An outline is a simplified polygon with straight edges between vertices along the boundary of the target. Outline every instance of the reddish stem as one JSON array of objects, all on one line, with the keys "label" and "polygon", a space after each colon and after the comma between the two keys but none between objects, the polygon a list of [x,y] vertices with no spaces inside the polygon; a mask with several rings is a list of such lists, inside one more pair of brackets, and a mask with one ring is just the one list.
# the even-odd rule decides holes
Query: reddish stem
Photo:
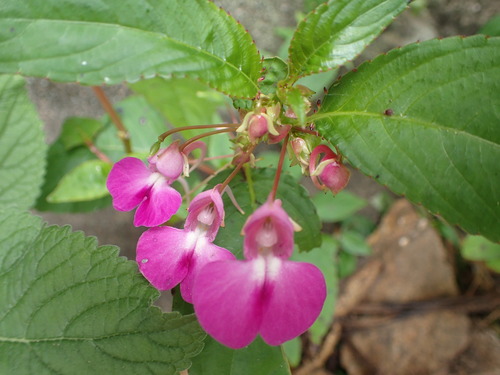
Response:
[{"label": "reddish stem", "polygon": [[94,143],[90,140],[85,140],[85,143],[91,152],[99,158],[100,160],[110,164],[113,164],[112,160],[105,154],[99,149],[96,147]]},{"label": "reddish stem", "polygon": [[160,135],[158,138],[159,141],[162,142],[169,136],[175,133],[180,132],[185,130],[202,129],[210,129],[223,127],[224,128],[232,128],[230,129],[236,128],[240,125],[237,124],[215,124],[211,125],[198,125],[188,126],[178,127],[170,130]]},{"label": "reddish stem", "polygon": [[[232,180],[240,170],[247,161],[248,163],[248,159],[244,157],[242,157],[242,161],[238,163],[238,164],[235,168],[222,184],[220,186],[218,191],[222,193],[225,188]],[[245,152],[245,155],[250,155],[253,151],[255,149],[256,145],[255,145],[251,147]]]},{"label": "reddish stem", "polygon": [[198,135],[189,139],[183,144],[179,147],[179,151],[182,152],[186,146],[200,139],[213,135],[224,133],[232,132],[234,130],[231,128],[227,129],[224,129],[216,130]]},{"label": "reddish stem", "polygon": [[273,186],[268,199],[271,202],[275,200],[278,187],[281,174],[283,168],[283,164],[285,155],[290,133],[288,133],[285,137],[283,143],[278,164]]},{"label": "reddish stem", "polygon": [[104,92],[101,87],[96,86],[92,86],[93,91],[100,102],[102,106],[108,114],[118,131],[118,136],[123,142],[126,153],[132,153],[132,149],[129,134],[121,119],[118,114],[114,109],[111,103]]}]

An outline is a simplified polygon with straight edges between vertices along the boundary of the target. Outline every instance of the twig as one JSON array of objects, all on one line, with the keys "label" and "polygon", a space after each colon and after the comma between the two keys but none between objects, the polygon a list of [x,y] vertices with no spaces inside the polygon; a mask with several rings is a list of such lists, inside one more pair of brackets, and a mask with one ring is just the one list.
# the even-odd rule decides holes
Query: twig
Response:
[{"label": "twig", "polygon": [[101,87],[93,86],[92,88],[95,94],[99,100],[102,106],[108,114],[118,131],[118,137],[123,141],[125,151],[127,154],[132,153],[130,138],[129,134],[121,119],[117,113],[114,109],[111,103],[104,92]]},{"label": "twig", "polygon": [[308,375],[314,372],[314,370],[318,369],[324,366],[327,360],[331,357],[335,350],[335,348],[341,336],[342,330],[341,324],[337,322],[334,322],[330,331],[327,335],[320,351],[311,361],[306,363],[295,371],[293,375]]}]

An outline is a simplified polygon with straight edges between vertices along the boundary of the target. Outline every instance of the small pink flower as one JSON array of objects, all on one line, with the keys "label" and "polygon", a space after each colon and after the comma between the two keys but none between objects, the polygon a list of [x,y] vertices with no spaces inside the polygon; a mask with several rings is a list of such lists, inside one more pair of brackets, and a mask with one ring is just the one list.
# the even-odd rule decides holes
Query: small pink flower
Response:
[{"label": "small pink flower", "polygon": [[[345,165],[341,163],[341,158],[326,145],[318,145],[312,152],[310,157],[309,170],[312,179],[316,187],[322,190],[328,189],[336,194],[345,188],[350,178],[350,172]],[[321,161],[316,165],[318,157],[321,153],[325,154]]]},{"label": "small pink flower", "polygon": [[113,205],[116,210],[121,211],[129,211],[138,206],[134,219],[134,226],[146,226],[150,227],[159,225],[170,219],[173,214],[176,213],[182,202],[182,196],[174,189],[170,185],[175,179],[169,178],[164,175],[153,167],[148,167],[139,159],[132,157],[127,157],[114,164],[108,177],[106,185],[113,199]]},{"label": "small pink flower", "polygon": [[280,200],[264,204],[249,217],[244,227],[244,261],[234,260],[226,260],[209,263],[200,270],[196,278],[193,293],[193,304],[200,323],[209,334],[226,346],[233,348],[241,348],[251,343],[259,333],[269,345],[278,345],[295,337],[306,331],[316,319],[321,311],[326,295],[326,287],[324,278],[320,270],[312,264],[289,261],[288,259],[293,251],[293,223],[281,206]]},{"label": "small pink flower", "polygon": [[183,230],[171,227],[162,227],[152,228],[142,234],[138,242],[136,260],[139,266],[140,271],[153,286],[160,290],[168,290],[180,283],[181,287],[181,294],[184,300],[191,302],[191,296],[194,277],[202,266],[212,261],[234,259],[234,255],[227,250],[212,243],[224,218],[224,212],[222,199],[219,191],[215,188],[197,195],[190,204],[184,228]]}]

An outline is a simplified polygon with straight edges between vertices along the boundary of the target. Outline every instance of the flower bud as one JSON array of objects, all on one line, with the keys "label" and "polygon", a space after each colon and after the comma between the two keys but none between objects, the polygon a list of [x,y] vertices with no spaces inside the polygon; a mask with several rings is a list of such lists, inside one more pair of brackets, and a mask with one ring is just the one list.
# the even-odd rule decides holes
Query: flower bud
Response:
[{"label": "flower bud", "polygon": [[[350,178],[350,172],[345,165],[341,163],[341,158],[328,147],[325,145],[319,145],[312,151],[309,165],[309,169],[311,177],[315,186],[322,190],[329,189],[334,194],[336,194],[345,188]],[[325,154],[317,166],[316,164],[318,157],[321,153]]]}]

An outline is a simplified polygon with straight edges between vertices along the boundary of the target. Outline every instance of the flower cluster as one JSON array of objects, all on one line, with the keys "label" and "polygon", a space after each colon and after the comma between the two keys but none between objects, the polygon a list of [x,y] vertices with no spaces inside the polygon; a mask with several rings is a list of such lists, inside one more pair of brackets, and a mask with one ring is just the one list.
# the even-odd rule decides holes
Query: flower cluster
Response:
[{"label": "flower cluster", "polygon": [[[115,209],[125,211],[137,208],[133,225],[151,227],[139,238],[136,259],[141,272],[158,290],[169,290],[179,284],[182,298],[193,305],[201,326],[218,341],[232,348],[240,348],[249,345],[258,334],[270,345],[278,345],[305,332],[320,314],[326,295],[326,285],[321,271],[314,265],[289,260],[294,248],[294,231],[298,227],[283,208],[281,200],[275,198],[285,154],[287,149],[292,162],[301,166],[304,173],[309,174],[318,187],[337,193],[347,184],[349,174],[340,157],[327,146],[319,143],[317,135],[312,136],[300,128],[282,123],[283,116],[290,118],[278,105],[260,107],[245,116],[242,124],[219,125],[223,129],[205,133],[235,132],[235,168],[225,182],[195,196],[190,203],[183,229],[164,225],[179,209],[183,200],[181,194],[171,186],[177,180],[187,188],[185,180],[191,170],[204,161],[206,146],[199,139],[205,135],[195,137],[181,145],[177,141],[160,150],[159,145],[171,132],[164,133],[153,146],[147,165],[137,158],[127,157],[114,164],[106,184],[112,196]],[[249,216],[243,228],[243,260],[238,260],[229,250],[213,244],[219,229],[224,224],[224,211],[222,195],[228,188],[228,183],[245,163],[255,160],[253,153],[255,146],[262,141],[276,143],[284,141],[274,185],[266,202]],[[196,148],[201,149],[202,156],[192,164],[188,156]],[[302,138],[301,131],[306,133]]]}]

